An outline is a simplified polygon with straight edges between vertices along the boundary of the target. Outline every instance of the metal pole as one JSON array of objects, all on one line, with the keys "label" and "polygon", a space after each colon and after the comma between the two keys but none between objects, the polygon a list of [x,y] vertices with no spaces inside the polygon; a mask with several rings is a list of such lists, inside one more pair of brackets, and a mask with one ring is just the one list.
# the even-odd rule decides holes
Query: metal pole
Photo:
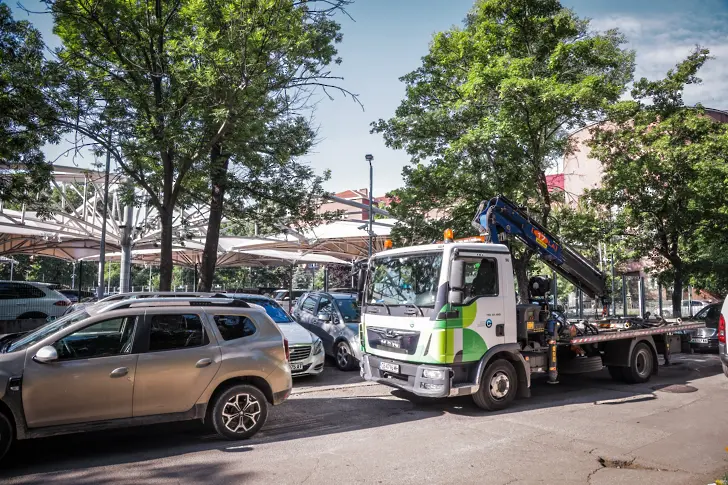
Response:
[{"label": "metal pole", "polygon": [[640,318],[644,318],[645,310],[645,301],[644,282],[644,278],[640,275],[638,278],[638,292],[639,314]]},{"label": "metal pole", "polygon": [[78,290],[80,291],[82,288],[83,267],[83,261],[81,260],[80,259],[78,267],[79,266],[78,270],[79,274],[78,279]]},{"label": "metal pole", "polygon": [[[693,316],[692,301],[692,289],[691,285],[688,285],[687,288],[688,294],[688,298],[689,316],[691,317]],[[681,304],[682,306],[682,301]]]},{"label": "metal pole", "polygon": [[622,294],[623,312],[623,316],[626,317],[628,316],[627,305],[627,297],[626,276],[622,274]]},{"label": "metal pole", "polygon": [[[103,217],[100,242],[99,263],[98,281],[97,290],[97,295],[100,300],[104,295],[104,276],[106,231],[108,212],[109,177],[110,169],[110,163],[111,157],[110,150],[107,146],[106,160],[104,193],[103,206]],[[111,135],[109,132],[108,141],[109,147],[111,144]]]},{"label": "metal pole", "polygon": [[197,291],[198,270],[198,263],[195,263],[194,268],[194,276],[193,291]]},{"label": "metal pole", "polygon": [[150,292],[153,291],[152,288],[152,266],[150,263],[149,268],[149,290]]},{"label": "metal pole", "polygon": [[370,184],[369,187],[369,198],[368,217],[369,221],[368,236],[368,257],[371,258],[373,251],[373,194],[372,196],[373,188],[373,168],[372,163],[373,159],[373,155],[368,154],[364,157],[368,161],[370,170],[369,171]]},{"label": "metal pole", "polygon": [[579,319],[583,321],[584,315],[583,292],[580,288],[578,291],[578,303],[579,307],[578,311]]},{"label": "metal pole", "polygon": [[11,260],[10,265],[10,281],[13,281],[14,271],[14,260]]},{"label": "metal pole", "polygon": [[552,281],[553,305],[553,309],[555,310],[558,306],[558,281],[556,273],[552,273],[553,278]]},{"label": "metal pole", "polygon": [[663,306],[662,291],[662,287],[661,283],[658,283],[658,311],[660,316],[662,316],[663,312]]},{"label": "metal pole", "polygon": [[328,292],[329,290],[329,275],[328,266],[324,266],[324,289],[323,287],[324,292]]},{"label": "metal pole", "polygon": [[612,254],[611,257],[611,302],[612,310],[611,314],[616,316],[616,304],[615,297],[616,299],[615,290],[615,275],[614,258],[614,254]]}]

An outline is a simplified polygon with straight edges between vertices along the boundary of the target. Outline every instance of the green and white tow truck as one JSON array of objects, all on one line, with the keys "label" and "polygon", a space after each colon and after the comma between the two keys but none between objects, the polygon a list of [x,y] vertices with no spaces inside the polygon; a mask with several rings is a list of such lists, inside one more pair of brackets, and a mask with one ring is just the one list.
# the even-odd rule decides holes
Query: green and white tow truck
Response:
[{"label": "green and white tow truck", "polygon": [[361,375],[367,380],[394,386],[421,396],[440,397],[471,395],[478,406],[490,411],[506,408],[516,396],[529,397],[532,372],[547,373],[549,383],[557,384],[559,373],[591,372],[607,367],[614,380],[632,383],[646,382],[658,369],[658,353],[667,360],[687,345],[679,332],[701,327],[703,323],[685,323],[680,320],[669,321],[662,318],[605,318],[595,321],[571,322],[549,305],[550,278],[538,276],[529,280],[530,302],[518,304],[509,247],[497,242],[510,235],[535,250],[548,266],[593,298],[608,302],[606,279],[596,266],[575,251],[565,246],[518,207],[502,196],[481,204],[474,220],[487,242],[454,242],[450,231],[444,243],[389,249],[376,254],[368,262],[363,290],[360,335],[362,348]]}]

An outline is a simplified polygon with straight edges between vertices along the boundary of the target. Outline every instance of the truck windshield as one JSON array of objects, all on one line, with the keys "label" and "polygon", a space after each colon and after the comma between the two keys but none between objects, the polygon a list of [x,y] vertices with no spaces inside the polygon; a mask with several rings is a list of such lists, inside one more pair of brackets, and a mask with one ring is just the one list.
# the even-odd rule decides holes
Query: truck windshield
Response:
[{"label": "truck windshield", "polygon": [[401,305],[412,304],[422,307],[434,307],[437,294],[442,257],[442,253],[431,253],[415,255],[382,257],[373,259],[370,275],[370,283],[368,288],[367,301],[371,304]]}]

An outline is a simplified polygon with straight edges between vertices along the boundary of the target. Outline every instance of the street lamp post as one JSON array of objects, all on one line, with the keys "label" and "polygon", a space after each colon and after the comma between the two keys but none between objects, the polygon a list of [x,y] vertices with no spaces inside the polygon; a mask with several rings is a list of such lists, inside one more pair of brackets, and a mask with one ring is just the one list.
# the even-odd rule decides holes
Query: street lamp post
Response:
[{"label": "street lamp post", "polygon": [[368,255],[370,259],[373,252],[373,194],[372,196],[373,188],[373,169],[372,162],[374,157],[370,154],[366,154],[364,158],[368,161],[370,170],[369,171],[370,184],[369,187],[369,203],[368,214],[369,218],[368,237]]}]

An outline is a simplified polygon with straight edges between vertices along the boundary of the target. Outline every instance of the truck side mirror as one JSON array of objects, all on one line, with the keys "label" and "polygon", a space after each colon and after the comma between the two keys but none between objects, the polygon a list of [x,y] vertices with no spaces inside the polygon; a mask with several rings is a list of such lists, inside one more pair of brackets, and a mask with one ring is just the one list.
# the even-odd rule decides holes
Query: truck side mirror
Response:
[{"label": "truck side mirror", "polygon": [[450,290],[448,297],[448,300],[451,305],[462,305],[463,301],[463,298],[464,294],[462,290]]},{"label": "truck side mirror", "polygon": [[464,279],[465,261],[461,260],[454,260],[451,264],[449,278],[449,283],[451,290],[458,290],[463,291],[465,282]]}]

